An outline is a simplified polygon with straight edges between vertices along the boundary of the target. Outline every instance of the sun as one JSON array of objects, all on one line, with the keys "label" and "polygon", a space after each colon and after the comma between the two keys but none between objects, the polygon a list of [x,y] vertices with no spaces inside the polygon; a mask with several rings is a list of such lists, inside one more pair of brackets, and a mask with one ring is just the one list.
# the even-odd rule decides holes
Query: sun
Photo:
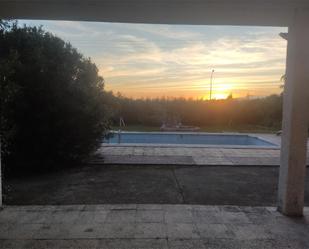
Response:
[{"label": "sun", "polygon": [[226,99],[227,98],[229,94],[227,93],[223,93],[217,92],[219,93],[215,93],[212,95],[212,99],[218,99],[216,100],[222,99]]},{"label": "sun", "polygon": [[[228,93],[223,93],[217,92],[219,93],[213,93],[211,99],[214,100],[226,99],[229,95]],[[205,95],[204,97],[203,95],[203,100],[209,100],[210,98],[210,96],[209,95]]]},{"label": "sun", "polygon": [[232,84],[221,83],[221,82],[215,86],[212,96],[212,99],[218,99],[216,100],[222,99],[226,99],[231,93],[231,92],[233,88]]},{"label": "sun", "polygon": [[[232,94],[235,89],[235,84],[231,83],[222,82],[218,82],[213,85],[211,97],[212,100],[219,100],[226,99]],[[208,86],[201,90],[205,93],[202,95],[202,99],[205,100],[209,100],[210,98],[210,92]]]}]

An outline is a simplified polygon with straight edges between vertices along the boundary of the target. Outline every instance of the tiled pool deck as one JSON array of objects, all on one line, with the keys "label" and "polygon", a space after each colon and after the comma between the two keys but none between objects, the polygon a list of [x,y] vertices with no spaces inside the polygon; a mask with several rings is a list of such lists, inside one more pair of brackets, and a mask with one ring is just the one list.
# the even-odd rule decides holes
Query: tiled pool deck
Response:
[{"label": "tiled pool deck", "polygon": [[251,134],[249,135],[257,136],[278,146],[275,147],[263,148],[240,148],[228,146],[222,147],[197,147],[183,146],[179,147],[173,146],[162,146],[158,145],[152,146],[146,146],[138,145],[134,146],[130,145],[104,145],[99,149],[95,158],[90,162],[95,163],[118,164],[147,164],[154,165],[159,164],[182,165],[235,165],[233,166],[242,165],[269,166],[278,166],[280,162],[280,136],[268,134]]},{"label": "tiled pool deck", "polygon": [[129,205],[82,205],[60,206],[15,206],[5,207],[0,213],[0,248],[68,248],[135,249],[139,248],[156,249],[171,248],[178,249],[198,248],[219,249],[235,248],[252,249],[285,249],[289,248],[298,249],[309,248],[309,241],[308,237],[309,229],[309,210],[305,208],[305,216],[300,218],[289,218],[282,215],[271,207],[210,206],[190,205],[154,205],[133,204]]}]

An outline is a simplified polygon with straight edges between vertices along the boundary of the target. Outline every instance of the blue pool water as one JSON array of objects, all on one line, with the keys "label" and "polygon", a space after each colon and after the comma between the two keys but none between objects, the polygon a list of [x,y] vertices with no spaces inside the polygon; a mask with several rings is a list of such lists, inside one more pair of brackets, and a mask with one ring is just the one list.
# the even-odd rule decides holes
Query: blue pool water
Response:
[{"label": "blue pool water", "polygon": [[167,144],[200,145],[229,145],[252,146],[276,146],[276,145],[256,137],[245,135],[212,134],[190,133],[166,133],[132,132],[121,132],[119,137],[119,133],[115,132],[116,133],[111,133],[109,138],[104,140],[105,143],[116,144]]}]

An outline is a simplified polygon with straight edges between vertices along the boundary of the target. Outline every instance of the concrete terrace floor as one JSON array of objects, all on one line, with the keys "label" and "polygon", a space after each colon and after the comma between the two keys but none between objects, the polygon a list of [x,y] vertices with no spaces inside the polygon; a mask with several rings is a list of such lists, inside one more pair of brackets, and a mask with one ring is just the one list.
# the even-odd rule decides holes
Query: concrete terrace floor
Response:
[{"label": "concrete terrace floor", "polygon": [[[20,178],[8,179],[4,182],[4,204],[9,205],[58,205],[81,204],[165,204],[190,204],[213,205],[276,206],[279,167],[243,166],[199,166],[143,165],[85,165],[76,168],[66,169],[56,172]],[[307,171],[305,190],[305,203],[309,207],[309,167]]]},{"label": "concrete terrace floor", "polygon": [[84,205],[62,206],[17,206],[5,207],[0,213],[0,248],[67,248],[136,249],[140,248],[157,249],[161,248],[190,249],[204,248],[221,249],[231,248],[240,249],[285,249],[289,248],[296,249],[302,249],[309,248],[309,209],[305,209],[305,216],[301,218],[288,218],[275,211],[275,208],[260,207],[214,206],[186,205],[135,205]]}]

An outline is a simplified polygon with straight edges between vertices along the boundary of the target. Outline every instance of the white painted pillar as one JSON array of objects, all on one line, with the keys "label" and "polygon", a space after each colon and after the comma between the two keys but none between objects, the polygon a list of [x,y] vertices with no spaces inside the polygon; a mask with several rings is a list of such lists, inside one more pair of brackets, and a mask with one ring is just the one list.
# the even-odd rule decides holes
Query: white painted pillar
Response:
[{"label": "white painted pillar", "polygon": [[0,137],[0,208],[1,208],[3,204],[2,201],[2,175],[1,160],[1,135]]},{"label": "white painted pillar", "polygon": [[278,210],[284,214],[290,216],[300,216],[303,214],[304,198],[304,188],[306,168],[307,136],[309,109],[309,10],[297,9],[293,20],[289,27],[288,36],[287,65],[286,63],[286,80],[284,92],[283,109],[283,126],[281,150],[281,158],[279,179],[278,202]]}]

